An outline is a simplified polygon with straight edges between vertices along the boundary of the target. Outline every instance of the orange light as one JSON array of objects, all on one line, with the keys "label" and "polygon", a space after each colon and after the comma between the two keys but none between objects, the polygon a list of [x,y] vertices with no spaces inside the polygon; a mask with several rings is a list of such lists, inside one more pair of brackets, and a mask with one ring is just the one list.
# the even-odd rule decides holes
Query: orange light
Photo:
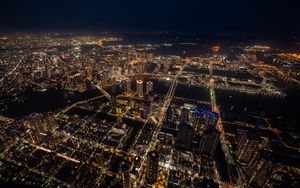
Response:
[{"label": "orange light", "polygon": [[214,53],[218,53],[220,49],[220,46],[214,46],[210,49],[212,49]]}]

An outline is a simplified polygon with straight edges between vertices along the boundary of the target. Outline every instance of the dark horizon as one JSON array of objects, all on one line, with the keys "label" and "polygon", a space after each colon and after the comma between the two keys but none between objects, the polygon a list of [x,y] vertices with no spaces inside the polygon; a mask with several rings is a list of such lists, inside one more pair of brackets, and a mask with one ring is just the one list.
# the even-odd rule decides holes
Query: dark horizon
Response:
[{"label": "dark horizon", "polygon": [[68,0],[63,2],[57,1],[45,1],[41,2],[34,0],[28,0],[20,2],[7,1],[2,3],[3,9],[0,14],[0,31],[60,31],[69,30],[100,31],[125,32],[173,32],[205,34],[234,34],[257,35],[278,35],[283,36],[300,34],[300,24],[297,12],[296,4],[281,0],[267,0],[262,2],[258,0],[247,0],[242,2],[235,0],[226,1],[216,0],[214,2],[189,0],[184,2],[172,1],[168,0],[161,2],[155,0],[147,3],[134,0],[130,1],[124,1],[116,0],[104,2],[99,2],[94,0],[73,2]]}]

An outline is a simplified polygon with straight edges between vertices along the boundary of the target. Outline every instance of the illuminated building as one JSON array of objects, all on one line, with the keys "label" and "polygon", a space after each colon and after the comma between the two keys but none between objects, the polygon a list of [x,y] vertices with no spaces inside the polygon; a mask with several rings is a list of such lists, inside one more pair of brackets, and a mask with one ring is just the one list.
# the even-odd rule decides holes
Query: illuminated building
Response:
[{"label": "illuminated building", "polygon": [[254,157],[251,160],[247,166],[245,170],[245,179],[249,186],[254,187],[263,187],[267,184],[273,173],[274,169],[274,167],[272,163],[266,159],[262,157],[259,154]]},{"label": "illuminated building", "polygon": [[125,188],[129,188],[131,187],[130,180],[130,165],[128,163],[124,162],[123,161],[121,165],[122,181],[122,187]]},{"label": "illuminated building", "polygon": [[181,125],[183,123],[189,123],[189,116],[190,110],[186,108],[182,108],[181,111],[180,121]]},{"label": "illuminated building", "polygon": [[196,133],[200,133],[205,130],[212,129],[214,129],[216,126],[219,116],[216,112],[212,112],[206,109],[202,108],[198,108],[193,111],[191,111],[190,119],[189,121],[194,128],[194,129]]},{"label": "illuminated building", "polygon": [[220,133],[215,131],[209,131],[205,133],[204,133],[201,138],[199,146],[199,152],[202,154],[209,155],[207,156],[213,157],[215,153],[216,147],[219,141]]},{"label": "illuminated building", "polygon": [[141,109],[140,112],[140,114],[141,118],[146,120],[148,118],[148,114],[147,114],[146,110]]},{"label": "illuminated building", "polygon": [[152,92],[153,90],[153,82],[149,81],[147,81],[146,84],[146,94],[148,94]]},{"label": "illuminated building", "polygon": [[122,113],[122,109],[120,107],[116,107],[116,114],[121,114]]},{"label": "illuminated building", "polygon": [[129,79],[127,80],[126,81],[126,95],[131,95],[131,80]]},{"label": "illuminated building", "polygon": [[135,156],[133,162],[133,169],[134,171],[138,171],[139,167],[140,169],[141,163],[141,157],[139,156]]},{"label": "illuminated building", "polygon": [[137,80],[136,83],[137,90],[137,94],[139,97],[143,97],[143,81],[141,80]]},{"label": "illuminated building", "polygon": [[167,111],[166,118],[168,121],[172,122],[174,119],[174,115],[175,113],[172,107],[169,107]]},{"label": "illuminated building", "polygon": [[135,101],[131,100],[133,101],[130,101],[130,108],[135,108]]},{"label": "illuminated building", "polygon": [[218,113],[214,112],[209,112],[206,114],[205,123],[208,127],[209,126],[216,127],[219,117]]},{"label": "illuminated building", "polygon": [[149,115],[150,113],[151,115],[151,103],[149,102],[145,102],[143,106],[144,119],[147,119]]},{"label": "illuminated building", "polygon": [[29,115],[30,124],[34,130],[35,130],[39,133],[46,134],[54,129],[54,122],[52,118],[46,117],[42,117],[42,115],[35,113],[33,113]]},{"label": "illuminated building", "polygon": [[214,46],[210,49],[212,49],[214,53],[218,53],[220,49],[220,46]]},{"label": "illuminated building", "polygon": [[248,164],[252,158],[256,155],[259,149],[259,144],[258,140],[256,136],[252,134],[249,134],[245,131],[240,132],[239,141],[235,154],[236,154],[237,161],[243,164]]},{"label": "illuminated building", "polygon": [[192,142],[193,138],[193,128],[190,124],[184,123],[183,123],[179,125],[179,128],[177,136],[176,145],[182,148],[186,149],[190,149],[191,147]]},{"label": "illuminated building", "polygon": [[156,182],[157,178],[159,163],[159,156],[157,151],[150,151],[147,155],[147,164],[146,175],[146,179],[149,184],[152,184]]},{"label": "illuminated building", "polygon": [[207,114],[207,110],[202,108],[197,108],[196,110],[192,111],[190,118],[190,122],[193,127],[195,131],[195,133],[201,132],[201,131],[205,129],[205,123],[204,125],[206,114]]},{"label": "illuminated building", "polygon": [[86,70],[87,79],[90,81],[94,80],[93,79],[93,69],[91,67],[87,67]]},{"label": "illuminated building", "polygon": [[111,64],[111,66],[108,66],[108,70],[109,76],[110,77],[114,76],[114,68]]}]

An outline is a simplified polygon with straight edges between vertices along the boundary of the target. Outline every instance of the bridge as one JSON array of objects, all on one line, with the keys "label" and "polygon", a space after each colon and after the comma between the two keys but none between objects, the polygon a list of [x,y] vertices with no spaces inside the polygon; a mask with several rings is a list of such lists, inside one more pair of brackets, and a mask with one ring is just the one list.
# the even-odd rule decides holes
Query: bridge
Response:
[{"label": "bridge", "polygon": [[111,99],[111,95],[104,90],[98,83],[96,86],[97,90],[98,88],[110,101]]},{"label": "bridge", "polygon": [[74,107],[81,104],[95,100],[103,97],[103,95],[99,95],[101,96],[92,97],[94,98],[89,98],[89,99],[77,102],[69,106],[68,106],[57,114],[56,113],[55,117],[59,117],[58,116],[67,112]]}]

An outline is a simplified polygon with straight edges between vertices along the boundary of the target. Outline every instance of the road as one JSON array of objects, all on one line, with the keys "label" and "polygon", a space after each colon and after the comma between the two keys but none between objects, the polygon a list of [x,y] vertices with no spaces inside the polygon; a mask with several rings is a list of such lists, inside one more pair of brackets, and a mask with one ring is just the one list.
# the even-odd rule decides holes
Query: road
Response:
[{"label": "road", "polygon": [[111,95],[104,90],[98,83],[96,86],[97,90],[98,88],[110,101],[111,99]]},{"label": "road", "polygon": [[238,183],[239,187],[244,187],[243,184],[241,171],[240,170],[233,159],[231,150],[230,149],[229,145],[226,139],[224,130],[223,126],[222,121],[220,110],[217,104],[216,100],[215,89],[215,85],[213,77],[213,65],[214,61],[210,61],[209,68],[210,77],[209,84],[211,101],[211,105],[212,111],[217,112],[219,115],[219,119],[217,123],[217,128],[219,132],[220,130],[220,141],[222,149],[224,153],[225,157],[227,163],[232,165],[236,167],[237,168],[238,176],[239,174],[237,185]]},{"label": "road", "polygon": [[91,98],[81,101],[71,104],[73,105],[68,106],[61,111],[57,114],[56,113],[55,117],[59,117],[58,116],[67,112],[71,109],[80,104],[85,104],[83,103],[89,102],[103,97],[105,96],[101,95],[99,96],[98,96]]},{"label": "road", "polygon": [[148,152],[153,151],[157,143],[157,138],[162,126],[163,122],[163,121],[165,118],[166,112],[174,96],[175,91],[178,83],[178,79],[179,77],[182,73],[184,68],[185,68],[186,64],[184,65],[183,65],[177,73],[173,80],[169,89],[165,97],[163,104],[159,113],[159,120],[155,127],[151,138],[147,148],[146,147],[146,151],[142,157],[141,166],[141,173],[138,174],[140,174],[135,182],[134,187],[139,187],[143,184],[145,180],[145,176],[144,176],[146,169],[146,164],[147,156]]},{"label": "road", "polygon": [[0,83],[2,83],[5,78],[6,77],[10,75],[16,71],[19,66],[25,58],[27,56],[23,56],[21,59],[11,71],[4,75],[4,77],[0,79]]}]

